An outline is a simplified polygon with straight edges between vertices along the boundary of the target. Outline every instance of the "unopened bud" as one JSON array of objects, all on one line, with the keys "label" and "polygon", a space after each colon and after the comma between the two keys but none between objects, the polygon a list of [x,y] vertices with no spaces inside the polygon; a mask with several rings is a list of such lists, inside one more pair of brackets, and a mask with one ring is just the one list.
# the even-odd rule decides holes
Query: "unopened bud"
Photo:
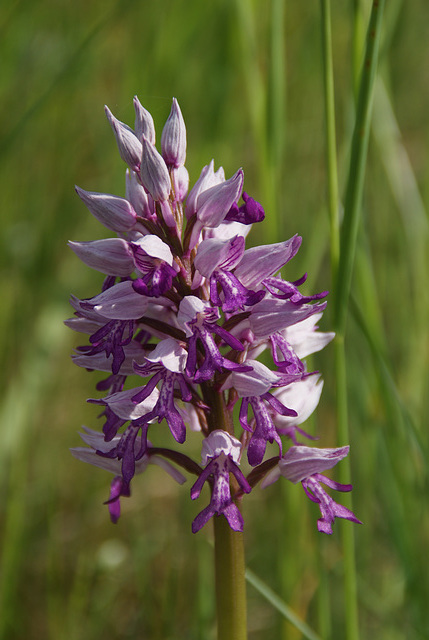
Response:
[{"label": "unopened bud", "polygon": [[142,150],[141,144],[137,137],[134,133],[131,128],[114,117],[106,105],[105,107],[105,113],[112,128],[116,139],[120,155],[124,161],[132,170],[137,171],[139,170]]},{"label": "unopened bud", "polygon": [[171,188],[171,182],[168,170],[164,160],[154,146],[144,137],[142,143],[143,150],[140,171],[143,185],[155,201],[164,201],[168,199]]},{"label": "unopened bud", "polygon": [[170,114],[167,120],[162,133],[161,142],[162,155],[167,165],[171,165],[177,168],[184,165],[186,157],[186,128],[182,114],[177,101],[174,97]]}]

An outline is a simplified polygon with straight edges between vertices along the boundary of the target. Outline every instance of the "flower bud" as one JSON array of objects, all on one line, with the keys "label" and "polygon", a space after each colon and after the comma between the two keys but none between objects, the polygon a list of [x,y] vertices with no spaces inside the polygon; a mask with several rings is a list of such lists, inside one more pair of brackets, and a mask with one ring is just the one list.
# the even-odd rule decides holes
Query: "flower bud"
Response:
[{"label": "flower bud", "polygon": [[[136,173],[127,169],[126,172],[126,198],[132,205],[137,215],[141,216],[143,218],[149,218],[154,213],[151,209],[147,193],[137,179]],[[151,204],[153,205],[152,199],[150,199]]]},{"label": "flower bud", "polygon": [[184,165],[186,157],[186,128],[182,114],[177,101],[174,97],[170,114],[162,131],[161,143],[162,155],[167,165],[171,165],[177,168]]},{"label": "flower bud", "polygon": [[133,101],[136,115],[135,118],[135,134],[141,142],[144,138],[148,139],[151,144],[155,145],[155,131],[153,119],[151,115],[141,104],[136,95]]},{"label": "flower bud", "polygon": [[114,117],[106,105],[105,108],[105,112],[109,122],[114,132],[120,155],[124,161],[132,170],[137,171],[139,170],[142,151],[141,143],[130,127],[129,127]]},{"label": "flower bud", "polygon": [[183,202],[186,196],[188,190],[189,184],[189,175],[186,167],[182,166],[180,168],[171,168],[171,177],[176,201]]},{"label": "flower bud", "polygon": [[143,185],[155,201],[164,201],[168,199],[171,188],[171,182],[168,170],[164,160],[154,146],[145,138],[143,138],[143,151],[140,171]]}]

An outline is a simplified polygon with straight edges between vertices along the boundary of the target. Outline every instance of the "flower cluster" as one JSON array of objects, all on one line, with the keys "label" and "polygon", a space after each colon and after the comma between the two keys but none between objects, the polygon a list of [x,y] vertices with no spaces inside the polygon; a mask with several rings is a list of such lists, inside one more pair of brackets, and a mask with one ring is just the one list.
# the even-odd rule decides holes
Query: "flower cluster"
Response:
[{"label": "flower cluster", "polygon": [[[308,497],[319,505],[322,516],[318,524],[319,530],[330,534],[335,516],[358,522],[353,513],[338,504],[321,488],[320,483],[341,491],[350,491],[351,485],[340,485],[320,474],[346,456],[349,448],[321,449],[298,445],[297,436],[311,437],[299,427],[317,406],[323,385],[318,374],[307,372],[304,357],[325,347],[334,334],[317,332],[317,324],[325,307],[326,291],[309,297],[298,291],[306,276],[292,282],[283,279],[279,271],[296,255],[302,240],[296,235],[285,242],[245,249],[245,239],[252,225],[265,219],[262,206],[243,190],[244,175],[241,168],[227,180],[221,167],[215,171],[213,161],[204,168],[191,190],[186,165],[186,127],[176,99],[161,135],[161,153],[156,149],[154,120],[135,97],[135,130],[116,119],[106,107],[106,113],[126,168],[126,198],[75,188],[87,208],[116,237],[88,242],[70,242],[70,247],[84,263],[106,275],[100,293],[89,299],[70,298],[76,315],[65,323],[71,328],[89,335],[89,345],[78,348],[73,358],[76,365],[108,374],[96,387],[107,395],[89,401],[101,405],[104,424],[101,433],[85,428],[82,437],[87,446],[71,450],[76,457],[114,473],[108,505],[112,521],[118,521],[121,497],[130,495],[130,481],[150,463],[158,464],[181,484],[186,479],[178,467],[198,477],[191,489],[191,499],[197,499],[205,482],[211,486],[211,501],[193,521],[192,532],[199,531],[212,516],[224,515],[233,531],[244,529],[239,500],[261,480],[264,487],[282,475],[293,483],[301,482]],[[171,444],[184,444],[188,430],[199,431],[202,436],[202,467]],[[166,448],[153,446],[148,437],[164,419],[171,434]],[[246,478],[239,465],[244,456],[250,469]],[[268,443],[274,455],[266,460]],[[234,425],[233,414],[235,406],[239,424]]]}]

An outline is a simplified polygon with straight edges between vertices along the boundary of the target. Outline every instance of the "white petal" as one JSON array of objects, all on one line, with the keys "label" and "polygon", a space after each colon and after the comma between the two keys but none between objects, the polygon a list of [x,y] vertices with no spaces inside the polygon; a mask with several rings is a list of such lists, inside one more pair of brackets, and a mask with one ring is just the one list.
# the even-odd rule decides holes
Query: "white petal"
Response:
[{"label": "white petal", "polygon": [[239,462],[241,453],[241,442],[235,437],[223,430],[219,429],[210,433],[208,437],[203,440],[202,447],[202,465],[206,466],[209,458],[216,457],[223,453],[232,457],[233,461],[237,463]]},{"label": "white petal", "polygon": [[115,393],[108,396],[103,399],[112,411],[120,418],[126,420],[134,420],[148,413],[154,408],[159,396],[159,390],[155,387],[151,394],[144,400],[137,404],[132,401],[132,397],[136,395],[144,387],[139,387]]},{"label": "white petal", "polygon": [[259,396],[269,391],[269,389],[281,379],[267,367],[258,361],[254,360],[246,360],[243,364],[252,366],[252,371],[242,373],[233,371],[228,379],[229,383],[228,386],[233,386],[240,397],[246,397]]},{"label": "white petal", "polygon": [[180,345],[178,341],[172,338],[168,338],[160,341],[152,353],[145,358],[150,362],[159,362],[170,371],[173,372],[184,373],[187,357],[187,351]]},{"label": "white petal", "polygon": [[173,266],[173,256],[170,247],[165,243],[156,235],[146,235],[133,242],[133,244],[137,245],[151,257],[160,259],[166,262],[169,266]]},{"label": "white petal", "polygon": [[349,450],[349,446],[338,448],[321,448],[302,446],[293,446],[288,450],[284,456],[279,462],[279,467],[281,474],[295,484],[316,473],[320,473],[333,467],[341,460],[348,455]]},{"label": "white petal", "polygon": [[323,382],[320,378],[320,375],[312,375],[274,391],[275,397],[287,407],[296,411],[298,415],[294,417],[276,414],[273,419],[277,427],[283,428],[292,425],[298,425],[303,423],[315,410],[319,402],[323,387]]},{"label": "white petal", "polygon": [[197,318],[198,313],[203,313],[209,305],[201,299],[191,295],[192,296],[185,296],[180,303],[177,318],[178,325],[186,332],[187,337],[190,337],[193,333],[193,331],[188,324]]}]

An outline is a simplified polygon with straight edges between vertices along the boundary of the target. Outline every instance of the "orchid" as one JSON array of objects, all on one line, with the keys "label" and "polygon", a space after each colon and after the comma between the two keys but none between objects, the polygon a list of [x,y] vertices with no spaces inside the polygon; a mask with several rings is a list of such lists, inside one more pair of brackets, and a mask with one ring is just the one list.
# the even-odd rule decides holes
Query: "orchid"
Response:
[{"label": "orchid", "polygon": [[[244,190],[244,173],[241,168],[227,179],[221,166],[215,171],[214,160],[204,167],[190,191],[186,162],[187,140],[185,123],[176,98],[162,132],[159,151],[156,146],[155,127],[150,113],[134,98],[135,118],[134,129],[118,120],[106,106],[106,114],[123,161],[127,164],[125,197],[76,188],[77,194],[93,216],[117,236],[100,240],[69,243],[79,260],[106,276],[99,292],[87,299],[70,298],[75,316],[66,322],[69,327],[89,337],[89,343],[78,348],[72,358],[78,366],[105,374],[96,387],[105,397],[89,399],[102,407],[104,424],[100,433],[84,427],[81,437],[87,446],[71,449],[74,457],[115,474],[107,501],[113,523],[120,517],[120,499],[130,497],[132,480],[151,463],[159,465],[178,483],[186,481],[183,472],[196,476],[189,497],[198,499],[205,483],[211,487],[210,503],[195,517],[191,528],[195,534],[211,519],[224,518],[233,532],[243,531],[244,521],[240,508],[243,495],[251,492],[260,479],[264,488],[282,476],[294,484],[300,481],[308,497],[319,505],[322,516],[317,525],[319,531],[330,534],[335,517],[360,522],[353,513],[335,502],[320,485],[347,492],[352,485],[341,485],[321,474],[346,456],[349,448],[321,449],[299,445],[298,437],[314,438],[300,427],[317,407],[323,384],[318,373],[308,371],[305,357],[323,348],[334,335],[316,331],[326,305],[326,291],[312,295],[299,291],[307,276],[291,281],[281,275],[298,251],[302,241],[298,234],[286,241],[246,249],[246,239],[253,225],[261,223],[266,215],[262,205]],[[188,431],[200,432],[202,440],[202,467],[187,454],[186,442]],[[165,419],[169,428],[164,446],[152,447],[150,437]],[[234,408],[239,402],[238,419],[234,425]]]},{"label": "orchid", "polygon": [[276,469],[267,474],[262,482],[263,488],[276,481],[280,474],[295,484],[300,481],[308,498],[319,505],[322,517],[318,521],[318,531],[328,534],[332,534],[332,525],[336,517],[343,518],[356,523],[361,523],[351,511],[345,507],[336,503],[324,490],[320,485],[320,482],[338,491],[346,492],[352,489],[352,485],[344,485],[323,476],[320,472],[330,469],[348,454],[349,446],[333,449],[320,449],[303,446],[292,446],[278,464]]}]

